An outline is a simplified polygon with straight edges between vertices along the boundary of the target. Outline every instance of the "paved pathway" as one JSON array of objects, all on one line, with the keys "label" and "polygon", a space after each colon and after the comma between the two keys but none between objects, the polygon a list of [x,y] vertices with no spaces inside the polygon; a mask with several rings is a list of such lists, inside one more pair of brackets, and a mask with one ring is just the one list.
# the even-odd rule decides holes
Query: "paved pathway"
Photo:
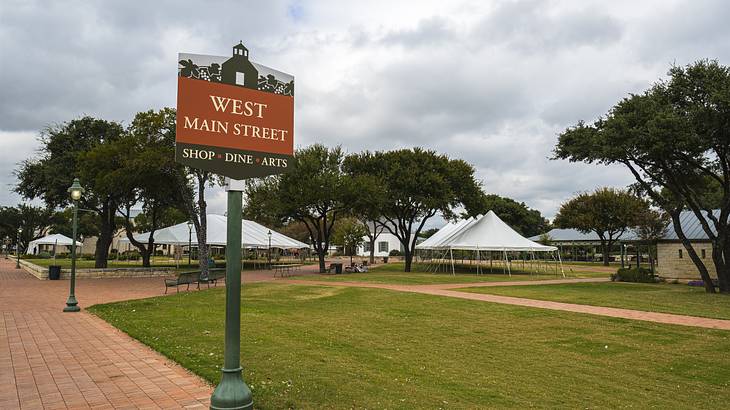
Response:
[{"label": "paved pathway", "polygon": [[717,329],[730,330],[730,320],[704,318],[700,317],[625,309],[557,302],[477,293],[461,292],[453,289],[472,287],[547,285],[569,283],[604,282],[609,280],[602,278],[586,278],[582,279],[568,279],[525,281],[493,282],[485,282],[454,284],[411,285],[402,285],[360,282],[344,282],[304,280],[294,279],[289,282],[301,284],[333,286],[361,287],[387,289],[397,291],[443,296],[505,304],[588,314],[668,324]]},{"label": "paved pathway", "polygon": [[[16,270],[13,262],[0,257],[0,409],[129,408],[207,408],[212,388],[203,381],[100,319],[84,311],[77,313],[63,313],[69,284],[68,280],[56,281],[40,281],[21,270]],[[161,278],[135,278],[131,279],[86,279],[77,281],[77,298],[82,308],[99,303],[158,296],[165,292]],[[272,273],[267,271],[248,272],[243,276],[246,282],[272,280]]]}]

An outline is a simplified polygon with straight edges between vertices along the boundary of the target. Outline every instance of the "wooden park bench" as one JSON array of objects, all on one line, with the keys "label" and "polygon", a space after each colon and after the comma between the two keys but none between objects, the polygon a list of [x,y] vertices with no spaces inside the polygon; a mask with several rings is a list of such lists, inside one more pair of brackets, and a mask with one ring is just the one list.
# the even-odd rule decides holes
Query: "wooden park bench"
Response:
[{"label": "wooden park bench", "polygon": [[217,287],[217,280],[225,280],[226,274],[226,268],[220,268],[216,269],[209,269],[208,276],[207,280],[201,278],[200,282],[205,282],[209,287],[211,282]]},{"label": "wooden park bench", "polygon": [[165,288],[165,295],[169,287],[175,287],[177,292],[179,292],[179,286],[183,285],[187,285],[187,290],[189,290],[190,284],[196,284],[199,290],[200,275],[200,271],[192,271],[188,272],[181,272],[176,278],[172,279],[164,278]]}]

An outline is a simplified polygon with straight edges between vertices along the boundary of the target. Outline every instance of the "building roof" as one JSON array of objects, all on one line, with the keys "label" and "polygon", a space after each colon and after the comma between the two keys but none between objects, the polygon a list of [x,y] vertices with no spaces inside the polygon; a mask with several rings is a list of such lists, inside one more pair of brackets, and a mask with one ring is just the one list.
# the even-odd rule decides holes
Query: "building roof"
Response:
[{"label": "building roof", "polygon": [[[682,211],[680,215],[680,224],[685,235],[690,240],[709,240],[707,235],[696,216],[692,211],[686,210],[688,211]],[[673,223],[670,223],[666,230],[662,240],[679,240],[679,239],[674,229]],[[719,216],[720,210],[714,210],[713,213],[715,216]],[[713,233],[717,232],[715,231],[713,224],[710,224],[710,228]]]},{"label": "building roof", "polygon": [[[600,242],[600,239],[595,232],[584,233],[574,229],[562,229],[556,228],[547,232],[551,241],[558,242]],[[637,240],[637,235],[632,231],[627,231],[618,239],[626,241]],[[529,238],[530,240],[537,241],[541,240],[541,235],[537,235]]]}]

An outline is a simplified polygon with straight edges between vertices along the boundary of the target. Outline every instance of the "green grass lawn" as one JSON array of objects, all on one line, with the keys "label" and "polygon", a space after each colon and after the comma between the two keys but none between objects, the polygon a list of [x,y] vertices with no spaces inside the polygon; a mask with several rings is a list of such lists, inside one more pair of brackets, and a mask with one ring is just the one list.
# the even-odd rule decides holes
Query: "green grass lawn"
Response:
[{"label": "green grass lawn", "polygon": [[[456,270],[456,274],[452,276],[451,271],[447,272],[441,271],[436,273],[430,272],[425,272],[425,265],[413,265],[413,272],[403,272],[404,263],[390,263],[373,267],[366,273],[348,273],[340,275],[327,275],[307,276],[305,279],[333,281],[351,281],[396,284],[427,284],[508,281],[542,280],[549,279],[561,279],[562,275],[556,275],[552,269],[549,274],[542,271],[538,273],[524,271],[520,269],[512,269],[512,277],[502,272],[501,268],[493,268],[490,274],[488,266],[485,267],[484,273],[477,275],[475,270],[467,265],[459,265]],[[583,277],[609,277],[606,272],[593,272],[589,270],[571,271],[566,269],[566,276],[570,278]],[[300,276],[293,279],[302,279]]]},{"label": "green grass lawn", "polygon": [[[245,380],[251,385],[257,409],[306,408],[375,408],[379,409],[452,408],[723,408],[730,385],[730,332],[658,324],[375,289],[322,287],[289,285],[280,282],[249,285],[243,288],[242,323],[242,352]],[[213,383],[218,383],[223,359],[224,297],[223,288],[90,307],[92,312]]]},{"label": "green grass lawn", "polygon": [[730,295],[710,294],[705,293],[704,288],[677,284],[606,283],[578,283],[574,284],[548,285],[538,286],[465,288],[460,290],[466,292],[483,293],[589,305],[614,307],[650,311],[726,319],[730,319]]}]

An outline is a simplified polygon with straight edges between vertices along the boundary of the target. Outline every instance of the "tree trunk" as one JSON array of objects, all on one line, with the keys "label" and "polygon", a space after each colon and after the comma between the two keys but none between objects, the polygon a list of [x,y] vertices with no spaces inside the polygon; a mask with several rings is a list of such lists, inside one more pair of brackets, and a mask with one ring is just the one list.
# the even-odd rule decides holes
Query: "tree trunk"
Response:
[{"label": "tree trunk", "polygon": [[404,271],[407,272],[411,272],[412,261],[413,255],[410,251],[409,249],[405,249],[404,252],[405,266]]},{"label": "tree trunk", "polygon": [[375,255],[374,257],[375,252],[374,249],[375,245],[374,241],[371,241],[370,246],[370,255],[369,257],[370,263],[372,266],[375,262]]},{"label": "tree trunk", "polygon": [[109,253],[109,249],[112,242],[114,230],[115,230],[114,218],[114,214],[113,210],[117,208],[106,203],[102,208],[100,215],[101,224],[100,229],[100,233],[96,244],[95,255],[95,268],[105,268],[108,266],[107,261]]},{"label": "tree trunk", "polygon": [[603,256],[602,254],[603,264],[605,266],[609,266],[609,247],[604,241],[602,244]]},{"label": "tree trunk", "polygon": [[691,259],[699,271],[701,277],[705,286],[706,293],[715,293],[713,282],[706,267],[697,254],[681,228],[679,216],[679,212],[671,212],[670,214],[675,231]]},{"label": "tree trunk", "polygon": [[720,293],[730,293],[729,285],[727,280],[728,272],[728,266],[724,259],[724,251],[725,247],[723,244],[724,240],[718,239],[713,241],[712,258],[715,266],[718,279],[718,287]]},{"label": "tree trunk", "polygon": [[143,267],[151,267],[150,258],[152,252],[146,249],[142,252],[141,253],[143,263]]},{"label": "tree trunk", "polygon": [[326,271],[326,263],[325,258],[326,254],[325,250],[323,250],[317,249],[317,254],[318,256],[320,273],[325,273]]}]

